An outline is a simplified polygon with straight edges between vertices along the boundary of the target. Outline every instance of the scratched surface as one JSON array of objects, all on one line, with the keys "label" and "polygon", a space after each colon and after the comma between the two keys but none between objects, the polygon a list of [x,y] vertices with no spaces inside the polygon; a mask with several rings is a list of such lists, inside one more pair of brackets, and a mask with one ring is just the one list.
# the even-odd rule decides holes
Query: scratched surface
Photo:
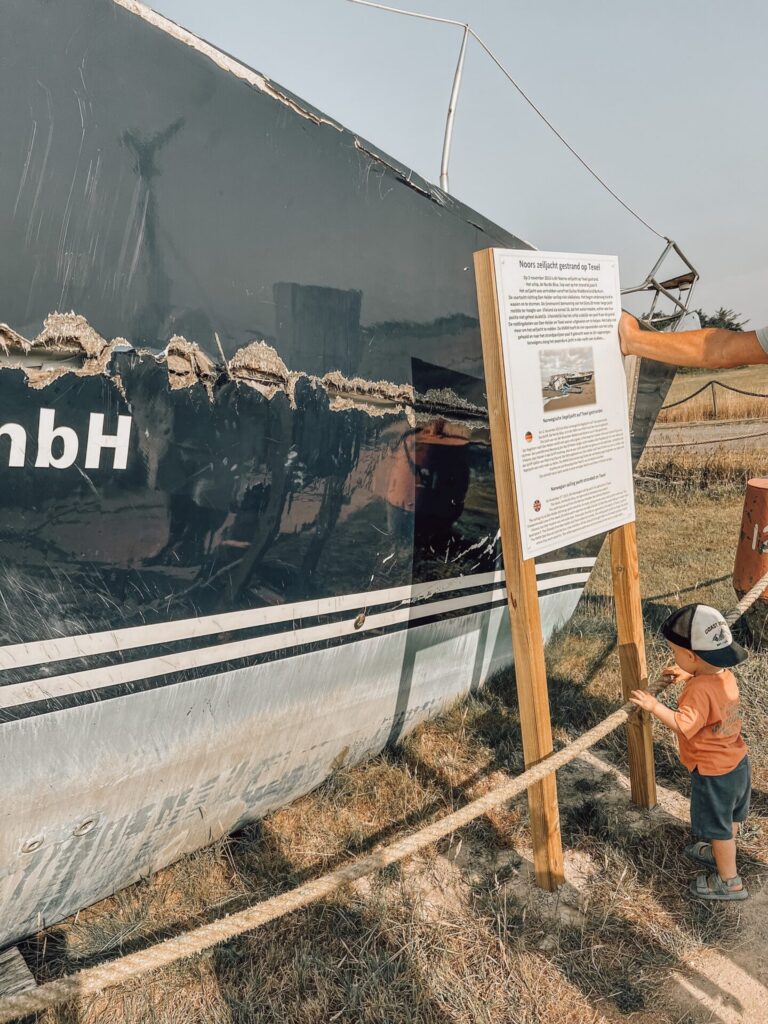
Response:
[{"label": "scratched surface", "polygon": [[[1,743],[12,770],[3,773],[0,818],[0,946],[38,928],[39,918],[50,923],[99,898],[314,787],[326,776],[339,755],[353,761],[381,748],[389,736],[395,700],[405,680],[411,696],[402,724],[406,730],[465,690],[475,675],[478,679],[510,658],[504,612],[500,610],[460,620],[455,619],[354,645],[188,683],[4,725]],[[94,825],[82,835],[74,835],[85,821]],[[40,848],[25,850],[24,846],[39,837]]]},{"label": "scratched surface", "polygon": [[0,172],[2,319],[24,334],[34,334],[50,311],[76,309],[107,337],[122,335],[134,344],[160,348],[176,333],[186,336],[217,357],[213,333],[217,330],[227,357],[254,338],[270,340],[289,367],[314,374],[335,370],[371,379],[410,380],[412,356],[482,376],[471,252],[488,244],[522,245],[516,238],[402,169],[400,173],[373,155],[375,148],[330,123],[314,123],[108,0],[11,0],[3,4],[0,61],[3,142]]},{"label": "scratched surface", "polygon": [[[105,339],[126,338],[87,373],[76,354],[69,372],[34,381],[30,369],[62,356],[56,338],[0,366],[0,653],[21,642],[32,645],[24,664],[0,670],[0,946],[49,923],[319,784],[343,750],[354,761],[398,739],[420,719],[476,686],[511,656],[503,605],[489,588],[482,610],[436,598],[431,619],[386,596],[400,587],[490,573],[500,564],[471,253],[486,246],[524,244],[297,100],[247,82],[109,0],[6,0],[0,13],[0,320],[30,339],[54,310],[77,310]],[[359,595],[362,606],[260,625],[54,661],[35,660],[35,644],[48,640]],[[669,382],[669,370],[648,363],[643,367],[633,433],[633,454],[639,456]],[[266,342],[294,377],[235,379],[234,369],[252,340]],[[105,447],[96,466],[86,456],[95,413],[113,434],[121,416],[131,419],[125,466]],[[546,633],[568,618],[582,589],[574,582],[541,598]],[[287,639],[266,653],[245,657],[230,645],[257,643],[273,634]],[[552,555],[554,560],[594,557],[600,537]],[[175,334],[197,343],[207,368],[182,347],[159,357]],[[354,634],[377,603],[387,622],[364,636]],[[343,394],[321,377],[334,372],[359,383]],[[230,653],[197,665],[194,655],[220,646]],[[42,436],[44,418],[61,432],[56,440]]]}]

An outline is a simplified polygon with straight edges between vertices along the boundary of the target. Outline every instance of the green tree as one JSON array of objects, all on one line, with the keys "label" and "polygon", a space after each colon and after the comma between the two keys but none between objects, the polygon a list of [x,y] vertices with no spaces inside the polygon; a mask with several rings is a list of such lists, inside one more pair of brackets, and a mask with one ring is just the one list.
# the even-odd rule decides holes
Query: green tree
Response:
[{"label": "green tree", "polygon": [[720,307],[711,315],[705,313],[700,308],[695,311],[699,316],[702,328],[718,328],[727,329],[733,331],[742,331],[748,322],[748,318],[740,319],[741,315],[729,308]]}]

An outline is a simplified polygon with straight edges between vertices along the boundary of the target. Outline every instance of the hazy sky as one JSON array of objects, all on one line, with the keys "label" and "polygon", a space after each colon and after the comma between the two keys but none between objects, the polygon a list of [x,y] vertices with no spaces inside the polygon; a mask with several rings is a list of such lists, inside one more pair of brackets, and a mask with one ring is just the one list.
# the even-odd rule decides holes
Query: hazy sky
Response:
[{"label": "hazy sky", "polygon": [[[662,233],[675,237],[702,273],[696,304],[709,311],[723,304],[747,316],[752,327],[768,324],[768,139],[765,125],[768,106],[768,0],[645,0],[644,4],[618,0],[410,0],[395,5],[470,22],[561,132],[629,204]],[[156,0],[149,5],[267,75],[430,179],[437,182],[445,114],[462,30],[367,9],[340,0]],[[541,249],[620,254],[623,285],[640,283],[663,245],[610,198],[550,133],[476,45],[470,42],[457,116],[450,174],[451,193]]]}]

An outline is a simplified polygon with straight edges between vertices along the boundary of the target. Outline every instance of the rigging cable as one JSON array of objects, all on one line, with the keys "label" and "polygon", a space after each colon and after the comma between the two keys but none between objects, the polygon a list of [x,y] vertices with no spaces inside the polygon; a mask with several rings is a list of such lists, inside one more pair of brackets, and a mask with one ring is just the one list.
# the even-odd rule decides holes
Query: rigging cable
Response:
[{"label": "rigging cable", "polygon": [[468,23],[410,11],[367,0],[347,0],[351,3],[425,20],[458,26],[467,31],[477,42],[513,86],[518,93],[558,139],[601,186],[633,217],[660,239],[669,242],[669,238],[657,230],[616,193],[606,182],[563,136],[513,77],[498,57]]}]

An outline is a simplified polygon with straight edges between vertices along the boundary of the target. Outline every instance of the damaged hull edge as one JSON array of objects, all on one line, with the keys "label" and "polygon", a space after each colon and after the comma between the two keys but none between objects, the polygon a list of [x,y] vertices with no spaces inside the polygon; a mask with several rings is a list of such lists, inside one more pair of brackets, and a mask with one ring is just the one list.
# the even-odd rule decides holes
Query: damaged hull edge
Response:
[{"label": "damaged hull edge", "polygon": [[[0,947],[12,943],[314,788],[335,768],[375,753],[463,694],[474,691],[511,658],[471,254],[489,245],[526,246],[277,86],[130,0],[7,0],[0,14],[0,112],[6,141],[0,166],[0,671]],[[537,567],[545,635],[570,618],[603,541],[598,537],[547,556]],[[669,383],[669,370],[652,363],[642,367],[633,423],[634,456],[639,457]]]}]

